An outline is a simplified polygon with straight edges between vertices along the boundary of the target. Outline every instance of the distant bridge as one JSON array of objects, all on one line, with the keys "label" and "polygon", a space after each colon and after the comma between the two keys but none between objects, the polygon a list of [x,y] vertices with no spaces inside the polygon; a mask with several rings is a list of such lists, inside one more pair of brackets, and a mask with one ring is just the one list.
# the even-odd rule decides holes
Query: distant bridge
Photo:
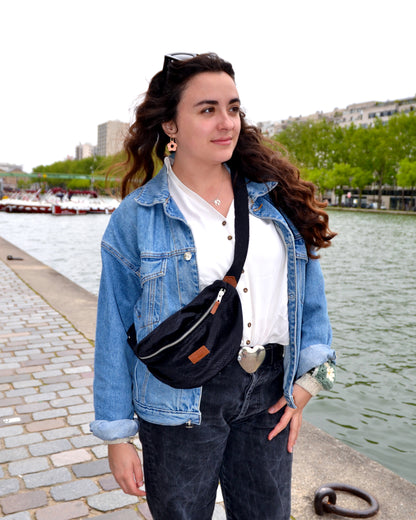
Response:
[{"label": "distant bridge", "polygon": [[[23,177],[34,181],[38,180],[55,179],[72,179],[100,181],[106,181],[106,176],[97,176],[93,174],[89,175],[85,174],[57,173],[39,172],[30,173],[18,172],[4,172],[0,171],[0,177]],[[117,179],[110,179],[113,180],[119,180]]]}]

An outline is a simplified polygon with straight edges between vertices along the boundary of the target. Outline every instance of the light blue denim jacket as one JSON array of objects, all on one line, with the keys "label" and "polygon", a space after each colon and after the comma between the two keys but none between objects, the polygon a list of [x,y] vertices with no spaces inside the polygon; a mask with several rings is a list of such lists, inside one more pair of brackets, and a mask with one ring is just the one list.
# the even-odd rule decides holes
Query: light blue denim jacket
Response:
[{"label": "light blue denim jacket", "polygon": [[[150,422],[167,425],[199,424],[201,420],[199,406],[202,388],[175,389],[157,380],[134,355],[126,340],[126,332],[134,320],[138,342],[170,315],[192,300],[199,292],[199,280],[195,246],[191,230],[169,193],[166,170],[164,166],[157,176],[125,198],[112,216],[102,241],[102,271],[98,305],[95,357],[94,397],[95,419],[91,424],[91,431],[102,440],[113,440],[132,436],[138,432],[138,424],[135,414]],[[284,367],[284,394],[289,406],[295,407],[292,395],[294,381],[313,368],[335,358],[335,353],[330,347],[332,335],[327,310],[323,278],[319,261],[308,259],[304,241],[298,232],[269,201],[268,193],[275,185],[248,182],[249,211],[258,218],[273,220],[286,245],[288,260],[288,311],[290,344],[285,348]]]}]

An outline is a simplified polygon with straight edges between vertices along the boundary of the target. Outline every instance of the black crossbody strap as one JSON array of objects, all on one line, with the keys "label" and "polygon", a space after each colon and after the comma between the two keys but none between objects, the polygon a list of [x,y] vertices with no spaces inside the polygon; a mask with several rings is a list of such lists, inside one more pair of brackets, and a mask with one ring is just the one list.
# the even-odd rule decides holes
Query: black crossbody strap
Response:
[{"label": "black crossbody strap", "polygon": [[232,285],[236,286],[241,275],[247,254],[249,241],[249,222],[248,199],[248,194],[245,179],[237,175],[236,174],[233,183],[234,199],[235,221],[234,225],[235,233],[235,239],[234,260],[224,279],[226,281]]}]

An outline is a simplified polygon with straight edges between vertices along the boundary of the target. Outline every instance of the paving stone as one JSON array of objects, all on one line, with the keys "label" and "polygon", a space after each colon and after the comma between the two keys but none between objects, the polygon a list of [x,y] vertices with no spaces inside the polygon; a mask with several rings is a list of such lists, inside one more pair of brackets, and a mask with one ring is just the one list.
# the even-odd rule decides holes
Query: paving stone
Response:
[{"label": "paving stone", "polygon": [[49,403],[45,402],[40,402],[36,403],[33,403],[22,405],[16,407],[16,411],[19,413],[31,413],[43,410],[50,408],[50,407]]},{"label": "paving stone", "polygon": [[17,381],[13,383],[13,387],[16,388],[39,387],[38,386],[42,385],[42,383],[40,381],[32,379],[28,379],[30,380],[21,381]]},{"label": "paving stone", "polygon": [[212,520],[226,520],[226,515],[224,507],[221,506],[223,505],[215,504],[214,512],[213,515]]},{"label": "paving stone", "polygon": [[73,425],[85,424],[89,424],[91,422],[95,419],[95,415],[94,412],[90,412],[92,413],[88,413],[76,415],[72,415],[68,417],[68,424]]},{"label": "paving stone", "polygon": [[18,448],[10,449],[4,449],[0,450],[0,463],[10,462],[23,459],[28,457],[30,455],[29,454],[26,448],[22,447]]},{"label": "paving stone", "polygon": [[64,451],[71,450],[72,447],[70,443],[67,439],[60,439],[53,441],[48,441],[41,443],[32,445],[29,447],[30,453],[34,456],[41,456]]},{"label": "paving stone", "polygon": [[89,394],[91,393],[88,388],[82,387],[80,388],[72,388],[67,390],[61,391],[58,392],[59,396],[63,398],[69,397],[77,395],[84,395]]},{"label": "paving stone", "polygon": [[95,446],[103,444],[103,441],[99,439],[93,435],[85,435],[76,437],[70,439],[72,444],[76,448],[88,447]]},{"label": "paving stone", "polygon": [[76,405],[83,404],[83,401],[81,397],[77,395],[74,395],[76,396],[55,399],[50,402],[51,406],[56,407],[66,407]]},{"label": "paving stone", "polygon": [[0,437],[2,438],[15,436],[20,435],[24,431],[22,426],[18,425],[16,426],[12,426],[4,427],[0,428]]},{"label": "paving stone", "polygon": [[72,469],[75,474],[77,478],[88,477],[96,476],[105,474],[110,473],[109,462],[108,464],[108,459],[103,459],[81,464],[76,464],[72,466]]},{"label": "paving stone", "polygon": [[46,393],[40,393],[36,395],[26,397],[25,400],[28,403],[32,403],[44,401],[49,401],[56,398],[56,393],[54,392],[50,392]]},{"label": "paving stone", "polygon": [[[0,370],[0,383],[13,383],[17,381],[30,380],[30,375],[23,374],[19,375],[14,374],[13,371],[9,371],[11,372],[8,374],[1,373],[4,372]],[[4,405],[2,401],[2,405],[5,406],[5,403]]]},{"label": "paving stone", "polygon": [[[136,512],[134,510],[130,509],[123,509],[125,510],[115,511],[117,512],[108,513],[100,515],[100,520],[138,520],[138,519],[142,520],[142,518],[138,516]],[[151,517],[148,518],[151,520]],[[145,517],[146,519],[149,517]]]},{"label": "paving stone", "polygon": [[60,356],[56,358],[51,360],[52,363],[69,362],[79,360],[79,357],[75,355],[67,355],[61,354],[63,355],[58,355]]},{"label": "paving stone", "polygon": [[91,452],[92,451],[97,459],[101,459],[102,458],[107,457],[108,453],[108,446],[103,444],[92,448]]},{"label": "paving stone", "polygon": [[26,427],[29,432],[35,432],[49,430],[58,428],[66,426],[66,421],[61,418],[58,418],[54,419],[39,421],[28,424]]},{"label": "paving stone", "polygon": [[18,479],[3,479],[3,477],[0,481],[0,496],[3,496],[8,494],[17,492],[20,488],[20,484]]},{"label": "paving stone", "polygon": [[11,390],[6,393],[7,398],[8,397],[19,397],[31,395],[37,393],[37,389],[30,387],[28,388],[24,388]]},{"label": "paving stone", "polygon": [[73,375],[68,375],[56,377],[52,377],[48,378],[48,384],[63,383],[63,382],[68,383],[72,385],[78,380],[82,378],[77,374]]},{"label": "paving stone", "polygon": [[0,500],[0,504],[4,513],[6,514],[18,512],[36,508],[41,507],[47,504],[47,496],[44,490],[40,490],[35,491],[23,492],[6,497]]},{"label": "paving stone", "polygon": [[125,494],[121,489],[117,490],[99,494],[88,497],[87,500],[88,505],[93,508],[100,511],[109,511],[121,508],[138,502],[138,498],[134,496]]},{"label": "paving stone", "polygon": [[119,486],[113,475],[106,475],[106,476],[99,478],[98,481],[102,488],[106,491],[110,491],[119,488]]},{"label": "paving stone", "polygon": [[8,466],[9,473],[13,476],[18,475],[25,475],[23,474],[38,472],[49,468],[48,458],[44,457],[36,457],[28,459],[12,462]]},{"label": "paving stone", "polygon": [[[79,373],[77,374],[88,373],[92,373],[92,368],[84,363],[80,366],[74,366],[68,369],[64,369],[65,374],[74,374]],[[76,363],[73,363],[73,365],[76,365]]]},{"label": "paving stone", "polygon": [[19,513],[3,516],[3,520],[31,520],[31,516],[29,512],[22,512],[20,513]]},{"label": "paving stone", "polygon": [[0,417],[7,417],[9,415],[13,415],[14,411],[15,410],[11,407],[9,408],[0,408]]},{"label": "paving stone", "polygon": [[64,408],[59,408],[61,409],[54,409],[37,412],[33,414],[33,418],[35,421],[39,421],[47,419],[55,418],[60,417],[64,417],[68,415],[68,410]]},{"label": "paving stone", "polygon": [[146,520],[152,520],[153,517],[152,516],[149,509],[147,502],[143,502],[138,505],[138,509],[140,513],[145,519]]},{"label": "paving stone", "polygon": [[64,383],[58,384],[60,383],[56,383],[54,384],[46,384],[42,385],[42,388],[40,388],[40,392],[58,392],[69,388],[69,387],[68,383]]},{"label": "paving stone", "polygon": [[32,433],[28,434],[24,434],[6,438],[5,440],[5,444],[7,448],[12,448],[29,444],[40,442],[43,440],[42,436],[38,433]]},{"label": "paving stone", "polygon": [[84,404],[74,406],[70,406],[68,409],[69,414],[81,414],[90,412],[94,412],[94,408],[92,404],[88,403],[82,403]]},{"label": "paving stone", "polygon": [[68,503],[53,505],[47,508],[39,509],[36,513],[36,520],[69,520],[76,519],[87,516],[89,514],[89,510],[87,506],[81,501],[76,501]]},{"label": "paving stone", "polygon": [[98,487],[92,480],[82,479],[83,480],[78,480],[50,488],[50,492],[52,497],[55,501],[69,501],[88,496],[96,494],[100,491]]},{"label": "paving stone", "polygon": [[53,440],[61,438],[70,438],[74,436],[79,436],[80,432],[79,428],[75,427],[64,427],[66,428],[61,428],[53,430],[46,431],[43,433],[44,437],[48,440]]},{"label": "paving stone", "polygon": [[34,473],[23,476],[24,483],[28,489],[47,486],[71,481],[73,477],[71,473],[68,468],[63,468],[63,467],[37,473]]},{"label": "paving stone", "polygon": [[75,388],[91,386],[92,388],[93,382],[93,378],[85,379],[81,379],[81,378],[78,380],[76,380],[71,383],[71,385]]},{"label": "paving stone", "polygon": [[55,454],[51,455],[51,459],[55,467],[56,466],[62,466],[67,465],[74,464],[86,461],[91,460],[92,456],[87,450],[83,449],[76,449],[78,450],[73,450]]}]

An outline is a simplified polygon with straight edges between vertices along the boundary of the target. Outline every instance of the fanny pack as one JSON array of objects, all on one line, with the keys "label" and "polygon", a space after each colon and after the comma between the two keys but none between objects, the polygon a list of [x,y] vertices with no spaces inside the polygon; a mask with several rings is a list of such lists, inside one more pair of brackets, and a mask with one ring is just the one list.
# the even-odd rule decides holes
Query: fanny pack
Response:
[{"label": "fanny pack", "polygon": [[192,388],[201,386],[213,377],[233,360],[237,358],[243,332],[243,321],[241,303],[236,287],[243,268],[247,253],[249,237],[248,195],[245,181],[236,175],[233,182],[235,217],[235,246],[233,263],[223,279],[216,281],[204,289],[188,304],[165,320],[141,341],[137,343],[134,323],[127,331],[127,341],[139,360],[145,363],[151,373],[162,382],[176,388]]}]

